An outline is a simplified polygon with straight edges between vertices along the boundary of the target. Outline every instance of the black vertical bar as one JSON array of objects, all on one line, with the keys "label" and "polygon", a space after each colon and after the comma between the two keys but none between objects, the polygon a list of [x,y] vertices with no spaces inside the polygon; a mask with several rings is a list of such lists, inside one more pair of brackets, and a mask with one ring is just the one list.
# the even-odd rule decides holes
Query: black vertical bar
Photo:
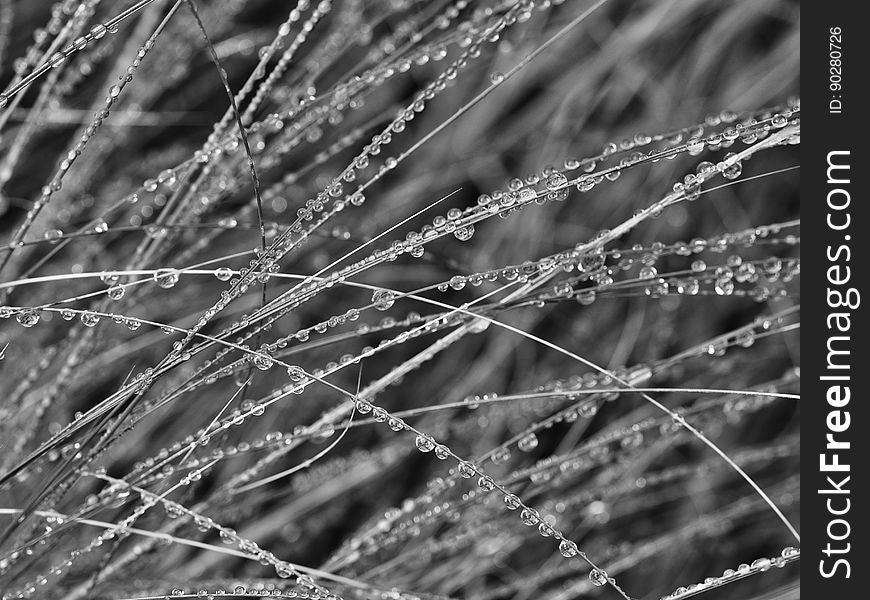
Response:
[{"label": "black vertical bar", "polygon": [[862,16],[862,3],[843,0],[802,2],[801,86],[802,146],[801,212],[804,225],[802,292],[802,413],[801,586],[806,598],[865,598],[863,579],[866,550],[867,471],[866,466],[870,435],[864,379],[868,373],[867,353],[861,351],[869,339],[865,306],[866,272],[870,265],[866,182],[870,172],[864,140],[870,133],[866,120],[868,101],[865,81],[870,33]]}]

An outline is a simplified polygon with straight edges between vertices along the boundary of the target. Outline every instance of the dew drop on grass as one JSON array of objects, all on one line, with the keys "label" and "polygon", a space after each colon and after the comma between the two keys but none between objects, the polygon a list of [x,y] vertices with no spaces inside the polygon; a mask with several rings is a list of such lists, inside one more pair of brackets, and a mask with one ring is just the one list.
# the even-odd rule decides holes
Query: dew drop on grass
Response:
[{"label": "dew drop on grass", "polygon": [[537,448],[539,441],[537,437],[534,433],[530,433],[520,439],[518,443],[518,447],[521,451],[525,452],[529,452]]},{"label": "dew drop on grass", "polygon": [[657,271],[655,267],[649,266],[645,266],[640,269],[639,274],[639,278],[644,280],[648,279],[652,279],[657,276]]},{"label": "dew drop on grass", "polygon": [[455,238],[461,241],[468,241],[473,237],[475,230],[473,225],[470,224],[465,226],[455,229],[453,233]]},{"label": "dew drop on grass", "polygon": [[104,284],[108,286],[112,286],[116,284],[120,280],[120,276],[117,272],[111,271],[104,271],[100,273],[100,279]]},{"label": "dew drop on grass", "polygon": [[175,286],[179,279],[179,272],[173,269],[161,269],[153,274],[153,279],[160,288],[169,289]]},{"label": "dew drop on grass", "polygon": [[511,454],[507,448],[502,447],[496,450],[492,455],[490,460],[495,464],[503,464],[507,462],[510,458]]},{"label": "dew drop on grass", "polygon": [[257,354],[253,356],[251,363],[258,369],[264,371],[269,370],[272,366],[274,362],[272,358],[263,354]]},{"label": "dew drop on grass", "polygon": [[589,574],[589,579],[591,583],[595,586],[599,587],[604,586],[607,582],[607,573],[598,569],[593,569]]},{"label": "dew drop on grass", "polygon": [[558,172],[550,175],[547,179],[545,184],[547,189],[551,191],[557,190],[562,188],[567,185],[568,181],[567,177],[562,173]]},{"label": "dew drop on grass", "polygon": [[38,311],[30,309],[28,310],[23,310],[16,315],[16,321],[24,327],[29,328],[34,326],[40,321],[40,315]]},{"label": "dew drop on grass", "polygon": [[84,326],[89,327],[93,327],[98,324],[100,320],[100,316],[94,313],[88,312],[82,312],[80,316],[80,321]]},{"label": "dew drop on grass", "polygon": [[733,160],[736,155],[735,153],[728,153],[725,157],[725,166],[722,172],[724,178],[731,180],[736,179],[742,174],[742,164],[740,160],[735,160],[729,166],[728,161]]},{"label": "dew drop on grass", "polygon": [[227,281],[231,278],[233,274],[232,270],[227,267],[221,267],[216,269],[214,273],[215,277],[220,281]]},{"label": "dew drop on grass", "polygon": [[569,558],[577,556],[578,552],[577,545],[573,541],[567,540],[562,540],[559,545],[559,551],[564,557]]},{"label": "dew drop on grass", "polygon": [[521,511],[520,515],[520,519],[522,523],[528,526],[535,526],[540,522],[540,518],[538,513],[533,509],[526,508]]},{"label": "dew drop on grass", "polygon": [[521,506],[521,502],[517,496],[513,494],[506,494],[504,497],[504,502],[506,507],[510,510],[515,510]]},{"label": "dew drop on grass", "polygon": [[385,311],[390,309],[395,303],[395,295],[391,290],[377,289],[372,296],[372,302],[375,308],[380,311]]},{"label": "dew drop on grass", "polygon": [[107,290],[107,295],[113,300],[119,300],[124,297],[125,293],[125,288],[120,285],[116,285],[111,287]]},{"label": "dew drop on grass", "polygon": [[58,229],[50,229],[45,231],[43,235],[44,239],[48,241],[52,241],[60,239],[63,235],[62,230]]},{"label": "dew drop on grass", "polygon": [[470,463],[466,461],[462,461],[459,463],[458,470],[460,476],[467,479],[473,477],[476,473],[474,466]]},{"label": "dew drop on grass", "polygon": [[416,446],[419,451],[425,453],[431,452],[435,448],[435,444],[432,439],[422,435],[418,435],[416,438]]},{"label": "dew drop on grass", "polygon": [[732,294],[734,290],[734,283],[730,278],[720,277],[715,282],[714,289],[717,295],[723,295],[727,296]]}]

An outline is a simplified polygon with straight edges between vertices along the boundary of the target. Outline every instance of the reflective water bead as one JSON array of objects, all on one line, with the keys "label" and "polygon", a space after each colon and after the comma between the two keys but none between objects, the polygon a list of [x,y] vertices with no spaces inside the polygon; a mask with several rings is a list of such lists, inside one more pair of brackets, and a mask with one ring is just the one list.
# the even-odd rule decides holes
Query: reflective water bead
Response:
[{"label": "reflective water bead", "polygon": [[725,165],[722,171],[723,177],[730,180],[738,178],[742,172],[742,164],[740,160],[735,160],[736,154],[734,153],[727,153],[724,161]]},{"label": "reflective water bead", "polygon": [[537,525],[540,521],[540,517],[538,513],[534,509],[526,508],[520,512],[520,518],[523,523],[528,526],[533,526]]},{"label": "reflective water bead", "polygon": [[567,178],[562,172],[558,172],[553,174],[548,177],[545,184],[548,190],[556,190],[562,188],[569,182]]},{"label": "reflective water bead", "polygon": [[458,466],[458,472],[460,476],[467,479],[472,477],[476,474],[476,470],[470,462],[466,461],[461,461]]},{"label": "reflective water bead", "polygon": [[503,464],[507,462],[510,458],[511,454],[507,448],[503,447],[496,450],[492,455],[490,459],[494,464]]},{"label": "reflective water bead", "polygon": [[598,569],[593,569],[589,574],[589,579],[592,584],[597,587],[604,586],[607,582],[608,578],[606,572]]},{"label": "reflective water bead", "polygon": [[380,311],[385,311],[392,307],[395,303],[395,295],[391,290],[377,289],[372,296],[372,302],[375,308]]},{"label": "reflective water bead", "polygon": [[104,271],[100,273],[100,280],[105,284],[109,286],[116,284],[120,280],[120,276],[117,272],[111,271]]},{"label": "reflective water bead", "polygon": [[153,279],[159,287],[166,289],[174,287],[179,280],[179,272],[173,269],[160,269],[153,274]]},{"label": "reflective water bead", "polygon": [[43,238],[48,241],[53,241],[62,238],[63,234],[62,230],[58,229],[49,229],[44,232]]},{"label": "reflective water bead", "polygon": [[16,316],[16,321],[22,326],[27,328],[35,326],[40,321],[40,315],[38,311],[32,309],[29,309],[18,312]]},{"label": "reflective water bead", "polygon": [[553,286],[553,292],[556,296],[566,298],[570,298],[573,294],[573,287],[571,283],[567,281],[563,281]]},{"label": "reflective water bead", "polygon": [[227,281],[231,278],[233,274],[232,270],[227,267],[221,267],[216,269],[214,273],[215,277],[220,281]]},{"label": "reflective water bead", "polygon": [[422,452],[427,453],[432,451],[435,447],[435,442],[431,438],[422,435],[418,435],[415,442],[417,449]]},{"label": "reflective water bead", "polygon": [[125,290],[124,286],[118,285],[114,285],[116,286],[111,287],[107,290],[107,294],[111,299],[116,300],[120,300],[125,294]]},{"label": "reflective water bead", "polygon": [[521,203],[525,203],[530,202],[535,199],[537,195],[534,189],[528,187],[524,187],[518,191],[518,199]]},{"label": "reflective water bead", "polygon": [[686,183],[683,188],[683,193],[686,199],[691,202],[696,200],[700,197],[701,193],[701,184],[698,182],[693,180],[691,183]]},{"label": "reflective water bead", "polygon": [[545,537],[549,537],[555,535],[555,531],[551,525],[547,521],[542,520],[538,526],[538,532],[541,536]]},{"label": "reflective water bead", "polygon": [[306,378],[305,370],[298,366],[292,365],[287,368],[287,374],[291,380],[298,383]]},{"label": "reflective water bead", "polygon": [[770,559],[766,558],[759,558],[752,562],[751,567],[758,570],[762,572],[766,571],[770,569],[772,563],[771,563]]},{"label": "reflective water bead", "polygon": [[687,143],[687,150],[689,154],[694,156],[700,154],[704,149],[705,145],[703,140],[699,137],[695,137],[690,139]]},{"label": "reflective water bead", "polygon": [[506,494],[504,497],[504,502],[506,506],[509,510],[515,510],[521,506],[521,502],[517,496],[513,494]]},{"label": "reflective water bead", "polygon": [[586,306],[593,304],[595,302],[597,295],[596,290],[591,289],[581,291],[577,294],[576,299],[579,304]]},{"label": "reflective water bead", "polygon": [[99,323],[100,319],[100,316],[94,313],[88,312],[82,312],[80,316],[80,322],[87,327],[92,327]]},{"label": "reflective water bead", "polygon": [[649,266],[645,266],[640,269],[639,274],[639,279],[651,279],[657,276],[657,271],[655,267]]},{"label": "reflective water bead", "polygon": [[539,441],[537,437],[533,432],[519,439],[518,446],[519,449],[525,452],[529,452],[535,449],[538,445]]},{"label": "reflective water bead", "polygon": [[455,229],[453,233],[456,238],[460,241],[466,241],[472,238],[475,231],[474,225],[470,224],[456,229]]},{"label": "reflective water bead", "polygon": [[273,359],[267,355],[258,353],[254,355],[251,362],[256,368],[263,371],[267,370],[271,368],[273,364]]},{"label": "reflective water bead", "polygon": [[564,557],[569,558],[573,557],[578,555],[579,551],[577,545],[573,541],[567,540],[562,540],[559,545],[559,551]]},{"label": "reflective water bead", "polygon": [[717,295],[731,295],[733,292],[735,287],[733,281],[729,278],[721,277],[716,279],[714,289]]}]

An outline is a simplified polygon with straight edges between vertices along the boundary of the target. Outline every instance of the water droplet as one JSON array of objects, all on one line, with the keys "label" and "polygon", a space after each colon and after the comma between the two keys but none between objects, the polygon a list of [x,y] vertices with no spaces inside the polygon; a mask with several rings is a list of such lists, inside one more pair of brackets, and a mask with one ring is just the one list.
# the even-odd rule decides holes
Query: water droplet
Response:
[{"label": "water droplet", "polygon": [[559,550],[562,555],[567,558],[570,558],[578,555],[579,552],[577,546],[573,541],[567,540],[562,540],[559,545]]},{"label": "water droplet", "polygon": [[114,285],[116,286],[110,287],[107,291],[107,295],[113,300],[120,300],[125,294],[125,290],[124,286],[118,285]]},{"label": "water droplet", "polygon": [[469,224],[469,225],[455,229],[453,233],[456,238],[460,241],[468,241],[473,237],[475,230],[473,225]]},{"label": "water droplet", "polygon": [[548,190],[554,191],[555,190],[560,189],[567,185],[568,181],[567,177],[561,172],[558,172],[553,174],[548,177],[545,184]]},{"label": "water droplet", "polygon": [[733,292],[735,287],[733,281],[729,278],[721,277],[716,279],[714,289],[717,295],[731,295]]},{"label": "water droplet", "polygon": [[597,569],[593,569],[589,574],[589,579],[591,583],[595,586],[599,587],[605,585],[607,582],[607,575],[604,571]]},{"label": "water droplet", "polygon": [[161,269],[153,274],[153,279],[159,287],[166,289],[174,287],[179,280],[179,272],[173,269]]},{"label": "water droplet", "polygon": [[379,289],[372,294],[372,302],[377,310],[381,311],[385,311],[391,308],[395,303],[395,293],[389,290]]},{"label": "water droplet", "polygon": [[27,309],[19,312],[16,316],[16,321],[24,327],[29,328],[34,326],[40,321],[40,315],[38,311],[31,309]]},{"label": "water droplet", "polygon": [[529,452],[535,449],[538,445],[539,441],[537,437],[534,433],[530,433],[519,440],[518,444],[518,448],[524,452]]},{"label": "water droplet", "polygon": [[434,441],[430,438],[419,434],[416,438],[416,446],[419,451],[425,453],[431,452],[435,447]]},{"label": "water droplet", "polygon": [[737,156],[735,153],[727,153],[724,161],[725,165],[722,173],[724,178],[731,180],[738,178],[742,172],[742,165],[741,161],[733,159]]},{"label": "water droplet", "polygon": [[80,321],[84,326],[89,327],[93,327],[100,322],[100,316],[94,313],[88,312],[82,312],[80,316]]},{"label": "water droplet", "polygon": [[517,496],[513,494],[506,494],[504,497],[504,502],[506,506],[509,510],[515,510],[521,506],[521,502]]},{"label": "water droplet", "polygon": [[476,475],[476,470],[472,464],[466,461],[461,461],[458,466],[458,471],[461,477],[468,479]]},{"label": "water droplet", "polygon": [[258,369],[264,371],[269,370],[272,366],[274,361],[270,356],[260,353],[254,355],[251,361],[254,366]]},{"label": "water droplet", "polygon": [[645,266],[640,269],[639,274],[639,278],[643,280],[648,279],[654,279],[657,275],[657,271],[655,267],[649,266]]},{"label": "water droplet", "polygon": [[523,523],[528,526],[533,526],[537,525],[540,521],[540,517],[538,513],[534,509],[526,508],[520,512],[520,518]]}]

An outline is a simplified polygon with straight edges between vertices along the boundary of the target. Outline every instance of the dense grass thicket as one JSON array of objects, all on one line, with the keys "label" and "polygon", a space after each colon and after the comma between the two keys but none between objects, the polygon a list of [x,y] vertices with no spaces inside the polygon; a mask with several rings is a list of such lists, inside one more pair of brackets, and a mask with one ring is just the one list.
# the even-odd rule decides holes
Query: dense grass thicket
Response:
[{"label": "dense grass thicket", "polygon": [[679,598],[789,600],[799,598],[799,169],[799,6],[782,0],[210,0],[0,0],[0,592],[7,599],[285,598],[538,600]]}]

